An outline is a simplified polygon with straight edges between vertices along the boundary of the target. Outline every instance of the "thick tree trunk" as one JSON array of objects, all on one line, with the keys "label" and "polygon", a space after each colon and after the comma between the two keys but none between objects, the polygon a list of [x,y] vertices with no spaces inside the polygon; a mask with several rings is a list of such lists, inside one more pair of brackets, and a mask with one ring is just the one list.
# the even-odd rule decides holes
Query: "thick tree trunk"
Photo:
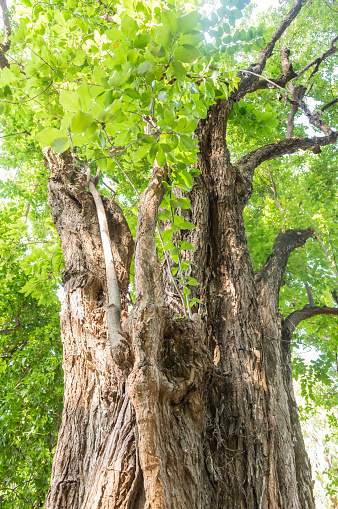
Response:
[{"label": "thick tree trunk", "polygon": [[[136,508],[135,495],[140,499],[143,483],[137,457],[135,415],[127,393],[122,373],[112,361],[107,333],[104,305],[106,300],[105,267],[95,206],[90,194],[84,191],[84,178],[74,170],[72,158],[66,153],[62,157],[47,151],[46,156],[51,174],[48,189],[50,206],[54,223],[60,236],[66,267],[63,278],[64,292],[61,313],[62,340],[64,347],[64,359],[65,387],[63,416],[52,474],[52,480],[46,503],[46,508],[81,508],[116,507]],[[119,207],[110,200],[105,199],[106,211],[111,229],[112,247],[118,271],[122,299],[126,308],[125,296],[129,280],[129,271],[133,248],[133,241],[126,222]]]},{"label": "thick tree trunk", "polygon": [[[73,160],[47,153],[50,167],[49,201],[54,222],[59,232],[66,262],[65,291],[61,320],[64,346],[65,405],[46,508],[86,508],[245,509],[310,509],[314,507],[310,469],[302,439],[293,391],[289,355],[283,355],[281,318],[278,313],[279,276],[272,271],[255,277],[247,247],[242,213],[251,193],[251,185],[231,163],[225,140],[226,118],[230,111],[229,103],[220,102],[210,109],[207,119],[201,122],[197,133],[200,144],[199,166],[201,171],[191,194],[193,209],[191,218],[198,228],[188,233],[197,250],[188,254],[196,265],[194,274],[201,284],[194,291],[204,302],[191,319],[177,317],[164,296],[171,283],[165,276],[167,268],[158,264],[154,239],[157,209],[163,195],[161,181],[167,178],[166,169],[154,168],[153,177],[140,202],[135,254],[136,301],[133,312],[124,324],[124,333],[131,350],[130,364],[116,366],[110,357],[103,304],[106,299],[104,261],[93,200],[72,168]],[[111,229],[111,240],[123,301],[125,294],[133,245],[129,230],[120,210],[110,199],[103,201]]]}]

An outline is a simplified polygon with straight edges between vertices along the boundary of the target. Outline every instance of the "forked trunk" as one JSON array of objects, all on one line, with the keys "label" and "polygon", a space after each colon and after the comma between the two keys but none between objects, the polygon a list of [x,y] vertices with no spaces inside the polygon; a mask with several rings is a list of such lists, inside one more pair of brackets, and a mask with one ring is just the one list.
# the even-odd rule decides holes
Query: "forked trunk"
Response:
[{"label": "forked trunk", "polygon": [[[199,167],[202,173],[196,180],[191,196],[193,207],[191,219],[197,227],[188,236],[197,249],[189,255],[196,265],[193,272],[201,285],[194,290],[203,303],[190,319],[177,317],[170,304],[171,283],[166,277],[168,267],[159,265],[154,240],[157,210],[163,195],[161,181],[167,179],[166,170],[155,167],[152,179],[140,202],[135,254],[136,301],[133,312],[124,322],[124,333],[130,347],[130,358],[119,366],[113,363],[109,350],[104,309],[106,290],[103,254],[93,199],[84,189],[83,178],[75,172],[70,156],[47,154],[50,166],[49,201],[55,226],[59,233],[66,261],[65,290],[61,317],[65,378],[64,410],[46,509],[164,508],[169,509],[310,509],[314,507],[310,469],[303,443],[293,391],[287,340],[283,351],[281,318],[278,312],[279,273],[270,270],[254,275],[247,246],[242,213],[251,193],[251,185],[231,163],[224,140],[225,119],[230,111],[221,103],[212,107],[206,120],[201,122],[197,133],[200,143]],[[104,203],[110,227],[111,241],[124,305],[133,246],[131,235],[121,211],[109,198]]]}]

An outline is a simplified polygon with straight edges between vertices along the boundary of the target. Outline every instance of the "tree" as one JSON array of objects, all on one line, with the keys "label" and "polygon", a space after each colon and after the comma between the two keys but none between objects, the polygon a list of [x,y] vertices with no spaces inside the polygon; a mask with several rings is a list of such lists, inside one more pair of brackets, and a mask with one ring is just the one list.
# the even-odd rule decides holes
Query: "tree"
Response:
[{"label": "tree", "polygon": [[[27,146],[36,151],[42,144],[45,164],[49,172],[48,201],[65,260],[61,329],[64,352],[64,409],[45,508],[186,508],[191,507],[314,508],[309,461],[304,447],[292,385],[290,343],[296,327],[313,316],[338,315],[331,294],[315,301],[308,278],[304,279],[309,303],[280,315],[279,299],[289,259],[311,239],[318,239],[306,259],[332,261],[316,223],[289,228],[296,221],[294,213],[287,217],[277,191],[275,173],[297,165],[291,155],[303,150],[312,155],[303,157],[308,166],[338,141],[332,113],[337,104],[334,65],[336,61],[336,5],[298,0],[271,14],[268,25],[250,25],[250,10],[245,1],[225,1],[209,17],[201,4],[122,2],[111,7],[100,1],[97,7],[69,0],[65,4],[23,1],[12,16],[13,35],[6,5],[2,2],[6,30],[1,50],[0,98],[3,117],[4,148],[14,145],[30,168]],[[262,248],[249,256],[244,219],[250,212],[262,198],[252,191],[262,169],[265,173],[275,206],[283,216],[269,228],[270,253],[262,263]],[[296,118],[302,111],[318,134],[296,136]],[[309,25],[318,26],[318,12],[322,20],[305,47],[298,45]],[[286,125],[281,122],[282,104],[270,107],[277,94],[289,111]],[[312,112],[307,97],[325,104]],[[294,279],[297,286],[304,278],[299,270]],[[33,281],[24,289],[29,294],[35,289]],[[334,217],[326,208],[325,219]],[[283,295],[282,306],[290,301]]]},{"label": "tree", "polygon": [[[2,186],[2,201],[0,211],[0,296],[0,378],[1,382],[0,397],[1,446],[0,469],[0,498],[2,507],[40,507],[48,487],[54,449],[61,420],[63,375],[60,359],[62,352],[60,340],[59,312],[60,306],[54,289],[59,278],[55,279],[59,265],[63,263],[61,250],[55,232],[50,235],[50,215],[46,206],[42,210],[41,201],[46,201],[46,190],[37,189],[34,173],[31,179],[25,179],[22,188],[18,181],[14,184],[10,182]],[[36,219],[29,230],[27,223],[27,214]],[[29,196],[30,186],[36,190],[34,196]]]}]

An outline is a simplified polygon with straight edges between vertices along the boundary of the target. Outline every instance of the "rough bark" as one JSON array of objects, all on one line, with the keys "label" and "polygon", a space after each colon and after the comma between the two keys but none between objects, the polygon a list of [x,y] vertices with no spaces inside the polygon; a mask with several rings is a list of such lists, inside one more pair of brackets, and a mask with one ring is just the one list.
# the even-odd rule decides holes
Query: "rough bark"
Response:
[{"label": "rough bark", "polygon": [[[63,416],[52,474],[52,480],[46,503],[46,508],[79,508],[120,507],[137,508],[134,495],[142,490],[142,478],[137,459],[135,415],[125,388],[125,382],[118,367],[112,361],[107,334],[104,305],[106,301],[105,266],[98,222],[94,203],[90,193],[85,191],[85,178],[75,170],[70,154],[57,155],[46,150],[46,160],[51,176],[48,187],[49,202],[54,223],[58,231],[65,259],[66,270],[63,276],[64,292],[61,314],[62,339],[64,348],[64,361],[65,387]],[[123,306],[126,311],[126,293],[129,280],[129,271],[133,247],[133,241],[126,222],[119,207],[109,199],[104,199],[105,209],[109,221],[112,248],[116,262]]]},{"label": "rough bark", "polygon": [[[252,151],[233,164],[226,143],[227,121],[234,103],[260,87],[260,76],[278,40],[307,0],[297,0],[257,59],[241,77],[238,87],[227,100],[219,100],[210,107],[206,119],[200,121],[196,133],[200,150],[198,164],[201,173],[190,192],[193,209],[181,211],[182,216],[196,225],[196,229],[184,233],[183,238],[195,244],[195,250],[185,254],[193,263],[191,273],[201,284],[191,290],[204,303],[193,309],[192,319],[179,317],[180,299],[168,273],[168,263],[159,264],[155,241],[157,211],[164,192],[162,181],[168,179],[168,167],[160,168],[155,162],[150,183],[140,198],[134,259],[136,300],[131,314],[127,314],[126,299],[133,242],[121,209],[110,199],[103,199],[111,247],[121,294],[124,355],[110,357],[105,307],[108,302],[104,253],[94,199],[85,189],[85,177],[76,169],[71,154],[56,155],[46,150],[46,160],[50,169],[49,202],[54,223],[59,233],[66,264],[64,277],[65,293],[61,316],[65,377],[64,412],[45,509],[112,509],[119,508],[142,509],[314,509],[311,472],[302,437],[293,389],[289,346],[291,333],[278,311],[279,290],[290,252],[303,245],[314,233],[312,229],[281,232],[265,265],[258,275],[254,274],[246,240],[243,211],[251,196],[254,170],[263,162],[302,149],[320,153],[320,147],[337,142],[338,134],[321,121],[319,113],[312,113],[300,102],[311,123],[322,130],[326,136],[311,138],[288,138]],[[283,84],[295,78],[287,50],[282,50]],[[302,310],[294,319],[306,316]]]},{"label": "rough bark", "polygon": [[[263,288],[254,276],[246,242],[242,213],[251,191],[235,166],[231,165],[223,134],[214,129],[214,125],[222,125],[224,105],[219,104],[213,108],[198,134],[201,148],[199,166],[203,173],[193,194],[193,220],[198,227],[190,239],[196,243],[196,264],[200,268],[196,276],[202,283],[202,298],[206,304],[201,311],[208,335],[208,346],[215,348],[214,357],[224,377],[225,390],[208,395],[208,411],[205,418],[205,449],[210,452],[210,476],[215,487],[214,507],[305,508],[314,507],[310,470],[302,439],[288,366],[285,371],[281,345],[281,318],[278,313],[278,283],[274,277]],[[284,258],[284,265],[279,263],[279,274],[284,271],[290,248]],[[303,244],[312,233],[312,229],[302,235]],[[300,245],[297,234],[293,247]]]},{"label": "rough bark", "polygon": [[[49,151],[46,155],[51,171],[49,198],[53,219],[59,233],[66,261],[65,290],[61,319],[64,348],[65,392],[64,411],[46,508],[163,508],[167,509],[196,508],[310,509],[314,508],[310,470],[300,430],[289,365],[283,359],[281,318],[278,313],[278,294],[280,281],[289,253],[312,235],[312,228],[295,235],[286,233],[288,243],[277,237],[273,254],[260,275],[255,277],[247,247],[242,213],[251,192],[251,185],[231,162],[225,139],[227,118],[231,110],[230,102],[219,101],[200,125],[197,133],[200,144],[199,166],[202,172],[191,194],[193,205],[192,219],[198,227],[189,234],[197,249],[189,255],[196,264],[195,275],[201,283],[198,295],[205,303],[191,319],[177,317],[165,300],[165,287],[170,284],[158,262],[155,244],[156,214],[164,192],[160,182],[166,179],[166,169],[155,167],[152,178],[140,201],[135,254],[136,301],[133,312],[124,322],[124,336],[129,343],[131,368],[122,370],[111,359],[106,331],[104,304],[107,298],[104,260],[96,211],[91,195],[84,190],[84,177],[77,172],[70,154],[58,156]],[[124,305],[133,242],[120,209],[110,199],[104,201],[122,298]]]}]

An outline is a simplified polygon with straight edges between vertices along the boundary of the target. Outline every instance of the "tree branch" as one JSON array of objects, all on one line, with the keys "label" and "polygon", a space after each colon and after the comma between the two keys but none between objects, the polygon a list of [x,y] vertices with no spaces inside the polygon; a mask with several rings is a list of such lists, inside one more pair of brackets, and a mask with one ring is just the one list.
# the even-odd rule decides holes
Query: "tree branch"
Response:
[{"label": "tree branch", "polygon": [[159,167],[155,159],[152,177],[146,189],[142,194],[139,206],[139,212],[137,224],[135,258],[135,279],[136,301],[146,292],[150,301],[156,302],[155,296],[156,290],[154,287],[154,280],[157,269],[159,270],[157,257],[157,253],[155,239],[155,233],[157,222],[157,218],[158,208],[163,198],[165,191],[162,182],[168,179],[169,168],[167,164],[163,167]]},{"label": "tree branch", "polygon": [[312,227],[305,229],[289,229],[283,232],[279,233],[275,240],[272,253],[268,258],[265,264],[256,276],[256,280],[258,283],[262,281],[271,288],[273,295],[278,298],[280,287],[282,282],[282,278],[286,268],[289,257],[293,250],[303,246],[309,238],[311,238],[314,234],[314,229]]},{"label": "tree branch", "polygon": [[286,340],[290,341],[295,330],[301,321],[309,319],[319,315],[338,315],[338,308],[333,307],[319,306],[310,307],[308,304],[301,309],[294,312],[290,314],[283,320],[284,338],[287,334],[287,338]]},{"label": "tree branch", "polygon": [[284,89],[287,83],[294,79],[297,75],[293,69],[293,67],[289,60],[290,50],[289,48],[283,48],[280,52],[282,69],[283,73],[280,77],[277,78],[261,79],[252,84],[251,89],[246,93],[252,93],[258,90],[269,89],[276,87]]},{"label": "tree branch", "polygon": [[121,320],[121,313],[122,309],[120,292],[115,264],[110,242],[109,229],[106,215],[101,197],[96,187],[100,179],[100,169],[97,170],[96,176],[92,179],[90,167],[85,163],[76,158],[76,160],[87,170],[87,184],[94,200],[98,218],[106,270],[106,279],[108,295],[108,303],[105,307],[111,353],[114,361],[121,367],[125,366],[129,357],[129,349],[123,334]]},{"label": "tree branch", "polygon": [[330,126],[325,123],[321,118],[322,110],[317,110],[313,112],[311,112],[307,106],[304,101],[300,101],[300,105],[310,124],[321,130],[326,136],[329,136],[334,133]]},{"label": "tree branch", "polygon": [[337,51],[337,47],[332,45],[338,40],[338,36],[331,41],[330,48],[308,64],[297,74],[294,70],[292,64],[289,60],[290,52],[290,48],[284,48],[280,51],[283,74],[277,78],[269,78],[257,80],[252,80],[253,82],[250,87],[245,93],[252,93],[256,91],[272,88],[275,83],[276,88],[285,88],[288,83],[293,80],[296,80],[300,77],[310,68],[316,64],[316,67],[309,79],[318,71],[320,64]]},{"label": "tree branch", "polygon": [[291,91],[292,97],[293,103],[292,101],[291,109],[288,120],[287,127],[286,139],[290,139],[292,136],[294,128],[294,120],[298,110],[300,101],[302,100],[306,91],[306,87],[302,85],[297,87],[291,82],[289,86],[289,90]]},{"label": "tree branch", "polygon": [[321,112],[325,112],[324,111],[332,106],[338,102],[338,98],[335,98],[335,99],[331,101],[322,107],[320,109]]},{"label": "tree branch", "polygon": [[[248,67],[248,70],[256,73],[261,74],[265,67],[267,61],[272,54],[276,43],[280,38],[288,27],[297,16],[303,6],[308,0],[295,0],[293,7],[282,20],[279,26],[271,37],[271,41],[267,44],[265,48],[261,49],[259,56],[256,62],[252,64]],[[245,70],[242,75],[237,89],[234,93],[237,102],[248,93],[255,91],[255,87],[259,82],[260,79],[250,74],[245,74]]]},{"label": "tree branch", "polygon": [[22,325],[23,324],[19,323],[18,324],[13,327],[14,328],[8,329],[1,329],[0,331],[0,335],[3,335],[10,334],[16,330],[20,327],[22,327]]},{"label": "tree branch", "polygon": [[309,78],[309,79],[317,72],[318,72],[320,64],[327,58],[333,54],[337,51],[337,47],[334,46],[334,43],[338,41],[338,36],[332,40],[330,44],[330,48],[326,51],[322,53],[322,55],[313,60],[309,63],[298,73],[297,74],[295,78],[296,80],[300,78],[307,70],[314,66],[315,66],[315,68],[311,74]]},{"label": "tree branch", "polygon": [[285,212],[284,208],[280,202],[279,202],[276,188],[271,171],[269,166],[267,165],[268,170],[268,174],[271,182],[271,190],[273,191],[274,199],[276,205],[283,214]]},{"label": "tree branch", "polygon": [[332,132],[329,135],[321,137],[303,138],[294,137],[263,146],[247,154],[238,160],[235,164],[242,171],[242,175],[245,179],[252,180],[253,175],[255,168],[265,161],[266,161],[280,157],[284,155],[291,154],[299,150],[310,150],[314,153],[317,154],[321,152],[320,147],[336,143],[338,136],[338,131]]},{"label": "tree branch", "polygon": [[307,283],[305,283],[305,286],[309,301],[309,306],[311,307],[315,307],[314,301],[310,285]]}]

